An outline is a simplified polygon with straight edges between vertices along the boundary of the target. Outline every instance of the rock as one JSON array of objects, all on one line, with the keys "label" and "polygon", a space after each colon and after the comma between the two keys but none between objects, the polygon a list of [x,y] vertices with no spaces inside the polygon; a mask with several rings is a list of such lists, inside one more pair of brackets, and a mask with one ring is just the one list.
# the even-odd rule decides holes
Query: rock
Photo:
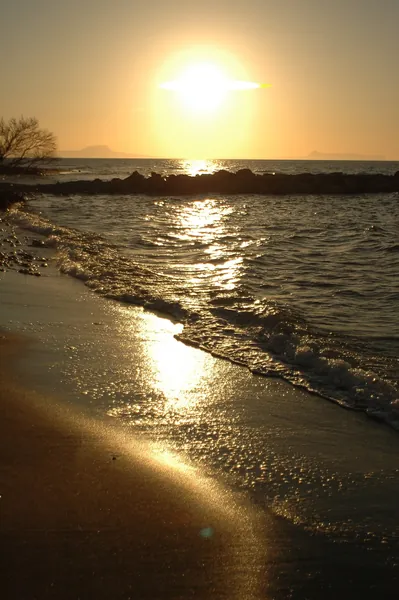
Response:
[{"label": "rock", "polygon": [[152,172],[150,177],[147,181],[148,185],[147,190],[148,188],[149,193],[153,194],[154,193],[160,193],[165,192],[165,180],[161,175],[154,172]]},{"label": "rock", "polygon": [[[146,186],[146,178],[135,170],[130,176],[126,178],[122,181],[123,187],[126,191],[139,193],[144,191]],[[117,190],[119,188],[120,184],[115,182],[114,186]]]},{"label": "rock", "polygon": [[374,174],[366,174],[346,175],[341,172],[318,174],[305,173],[293,175],[266,173],[257,176],[249,169],[240,169],[237,173],[221,170],[213,174],[201,174],[194,177],[184,174],[165,177],[157,173],[153,173],[147,178],[135,171],[128,177],[124,179],[115,178],[109,181],[98,179],[91,181],[84,180],[52,184],[28,185],[16,185],[4,184],[0,185],[0,207],[4,210],[13,202],[23,200],[25,192],[51,193],[57,195],[88,194],[117,194],[186,195],[213,193],[232,194],[274,194],[278,195],[291,194],[347,194],[399,192],[399,170],[394,175]]},{"label": "rock", "polygon": [[16,191],[15,192],[12,188],[0,189],[0,211],[5,211],[13,204],[19,202],[24,202],[25,198],[22,192]]}]

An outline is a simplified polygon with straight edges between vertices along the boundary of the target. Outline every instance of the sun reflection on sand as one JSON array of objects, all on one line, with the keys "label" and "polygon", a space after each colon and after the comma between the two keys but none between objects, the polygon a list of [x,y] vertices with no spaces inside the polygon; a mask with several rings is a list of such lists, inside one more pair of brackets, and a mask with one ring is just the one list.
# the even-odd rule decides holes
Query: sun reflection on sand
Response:
[{"label": "sun reflection on sand", "polygon": [[[195,405],[202,399],[201,389],[203,377],[209,377],[210,362],[206,354],[187,347],[174,339],[173,334],[181,332],[182,326],[175,325],[165,322],[164,330],[149,342],[147,349],[150,368],[152,373],[152,381],[155,388],[164,395],[167,401],[165,409],[181,412],[194,409]],[[146,315],[147,322],[158,318],[152,315]]]},{"label": "sun reflection on sand", "polygon": [[195,467],[187,462],[187,460],[183,460],[179,455],[175,454],[166,448],[165,447],[161,447],[157,444],[151,444],[150,446],[154,460],[159,464],[165,467],[169,468],[174,471],[186,474],[194,474],[196,471]]}]

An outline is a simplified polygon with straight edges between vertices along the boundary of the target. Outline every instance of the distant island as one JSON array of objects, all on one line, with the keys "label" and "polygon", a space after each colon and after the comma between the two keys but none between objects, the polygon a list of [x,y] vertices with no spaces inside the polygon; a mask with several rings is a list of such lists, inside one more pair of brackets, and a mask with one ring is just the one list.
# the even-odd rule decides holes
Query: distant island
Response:
[{"label": "distant island", "polygon": [[59,158],[126,158],[124,159],[133,158],[152,158],[147,156],[138,154],[118,152],[111,150],[108,146],[104,145],[98,145],[96,146],[88,146],[80,150],[67,150],[59,151],[58,154]]},{"label": "distant island", "polygon": [[306,157],[306,160],[332,160],[343,161],[352,160],[375,161],[381,161],[385,160],[385,156],[381,155],[372,155],[352,154],[322,153],[317,151],[313,151]]}]

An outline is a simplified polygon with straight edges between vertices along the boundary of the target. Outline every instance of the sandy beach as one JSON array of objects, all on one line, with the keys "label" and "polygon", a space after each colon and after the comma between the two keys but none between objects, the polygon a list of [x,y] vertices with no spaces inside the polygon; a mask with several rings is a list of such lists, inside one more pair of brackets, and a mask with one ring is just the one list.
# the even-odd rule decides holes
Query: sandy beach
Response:
[{"label": "sandy beach", "polygon": [[[2,552],[1,577],[1,596],[8,599],[81,598],[258,598],[260,563],[264,554],[259,515],[245,503],[236,501],[231,494],[184,463],[155,455],[147,445],[98,420],[88,418],[55,397],[37,392],[39,379],[46,379],[46,360],[37,373],[35,339],[22,334],[2,331],[0,335],[0,529]],[[23,307],[29,311],[29,298],[33,300],[34,288],[41,298],[39,305],[44,322],[49,318],[42,286],[30,288],[36,278],[28,276],[38,272],[32,250],[20,248],[21,244],[13,229],[4,228],[3,237],[11,248],[2,256],[8,272],[1,282],[2,316],[11,314],[23,325],[23,315],[17,311]],[[16,362],[23,364],[33,363],[38,379],[21,377],[21,369],[13,371]],[[45,279],[59,289],[56,269],[50,266],[51,274]],[[47,390],[57,387],[47,381],[43,387]],[[51,362],[51,349],[43,352]]]},{"label": "sandy beach", "polygon": [[233,500],[189,471],[181,470],[152,458],[148,450],[130,440],[129,446],[115,434],[98,424],[90,424],[64,409],[49,408],[50,399],[38,396],[15,385],[8,376],[12,355],[23,351],[24,343],[16,337],[2,335],[0,342],[1,374],[0,408],[1,420],[1,478],[2,598],[250,598],[257,597],[259,562],[262,544],[255,531],[256,519],[248,508],[236,505]]},{"label": "sandy beach", "polygon": [[[2,597],[9,599],[52,598],[215,598],[260,599],[311,598],[396,597],[398,581],[395,539],[395,476],[399,443],[395,432],[278,381],[251,375],[247,370],[174,340],[178,325],[135,307],[126,307],[94,296],[79,282],[58,274],[49,254],[49,265],[39,278],[10,271],[1,275],[1,398],[0,529],[3,558],[1,567]],[[212,438],[189,456],[173,435],[179,423],[162,418],[157,430],[146,428],[148,413],[134,427],[131,414],[114,398],[112,388],[129,380],[129,394],[179,411],[179,420],[198,418],[200,409],[211,423],[219,411],[223,420],[245,410],[249,429],[263,417],[270,447],[270,488],[279,471],[287,479],[303,472],[307,478],[325,475],[294,501],[282,485],[273,504],[236,489],[234,463],[227,478],[212,464]],[[343,523],[366,521],[373,533],[368,543],[346,536]],[[180,362],[175,371],[168,355]],[[333,471],[337,484],[328,483]]]}]

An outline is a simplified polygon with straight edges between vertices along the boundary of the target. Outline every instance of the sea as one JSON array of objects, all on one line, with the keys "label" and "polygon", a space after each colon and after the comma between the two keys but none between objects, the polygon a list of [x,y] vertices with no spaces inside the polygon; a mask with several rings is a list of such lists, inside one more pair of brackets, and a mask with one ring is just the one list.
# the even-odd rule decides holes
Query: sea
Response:
[{"label": "sea", "polygon": [[[216,195],[177,197],[156,197],[140,195],[59,197],[45,195],[29,200],[24,227],[46,234],[47,242],[59,250],[59,270],[81,280],[96,293],[123,302],[141,305],[174,318],[184,325],[178,339],[248,367],[252,372],[269,377],[278,377],[351,409],[361,410],[399,430],[399,198],[394,194],[280,196],[246,195]],[[298,161],[103,159],[61,159],[58,172],[47,177],[48,181],[124,178],[136,170],[146,176],[154,172],[164,175],[213,173],[223,168],[233,172],[246,167],[257,173],[395,173],[399,168],[399,162],[323,161]]]},{"label": "sea", "polygon": [[[351,412],[356,412],[376,428],[385,428],[387,434],[396,436],[399,422],[399,193],[351,195],[232,195],[214,194],[166,197],[139,195],[37,195],[13,210],[10,220],[24,230],[41,236],[43,245],[56,251],[58,270],[80,281],[98,297],[109,299],[119,306],[140,306],[171,321],[170,332],[182,343],[241,367],[255,378],[282,383],[282,396],[286,389],[310,391],[322,406],[335,405],[345,424]],[[297,498],[296,519],[306,505],[299,491],[305,471],[315,484],[306,493],[324,489],[328,501],[334,503],[347,485],[353,492],[341,513],[330,518],[331,531],[335,526],[342,536],[343,528],[364,540],[377,536],[380,544],[399,540],[394,507],[399,490],[397,466],[383,475],[365,470],[360,479],[345,480],[346,475],[311,473],[305,465],[299,465],[294,477],[273,454],[265,424],[243,421],[243,408],[214,420],[203,415],[200,422],[177,422],[166,428],[176,447],[190,453],[190,444],[195,446],[194,457],[226,472],[234,472],[240,487],[267,498],[270,506],[285,484]],[[44,177],[49,182],[101,178],[128,177],[134,170],[148,177],[153,171],[162,175],[214,173],[222,168],[233,172],[246,167],[257,173],[394,173],[399,170],[399,162],[262,160],[96,159],[61,159],[56,169]],[[144,428],[158,417],[149,397],[141,413],[129,396],[127,383],[119,380],[119,389],[107,388],[106,413]],[[310,507],[303,522],[321,523]],[[306,401],[295,406],[306,422]],[[371,508],[362,494],[366,487],[374,502]],[[330,509],[324,505],[325,524]],[[354,502],[361,506],[355,516]]]}]

